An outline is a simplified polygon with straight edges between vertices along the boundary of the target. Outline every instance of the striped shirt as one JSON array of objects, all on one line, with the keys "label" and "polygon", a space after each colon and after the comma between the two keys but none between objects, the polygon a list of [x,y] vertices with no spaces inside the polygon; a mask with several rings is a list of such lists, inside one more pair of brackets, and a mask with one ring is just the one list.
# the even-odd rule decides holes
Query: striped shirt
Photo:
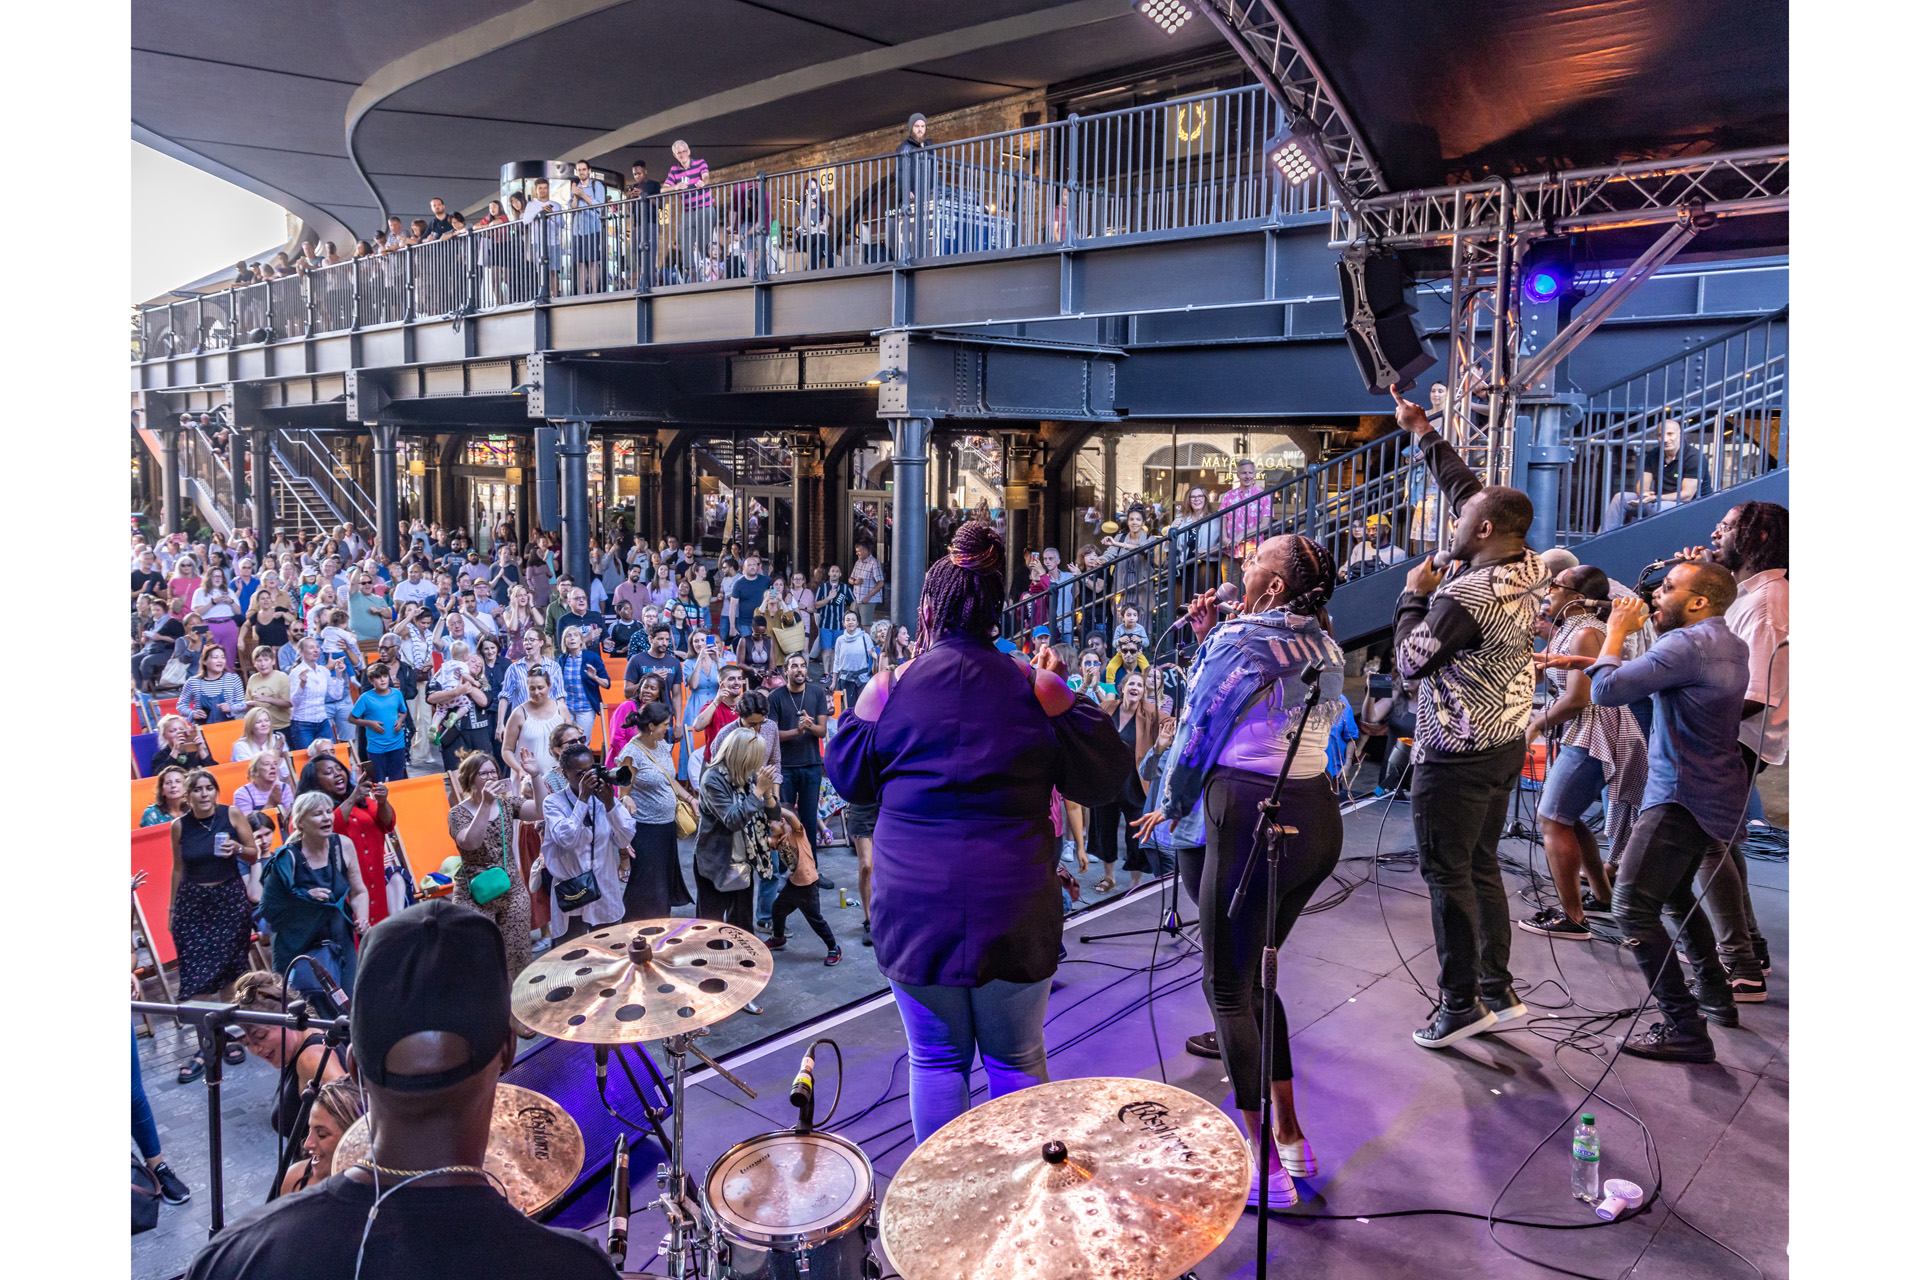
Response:
[{"label": "striped shirt", "polygon": [[[677,164],[669,168],[668,185],[673,186],[698,182],[704,182],[708,174],[708,163],[703,159],[693,159],[684,167]],[[685,208],[710,208],[714,202],[714,194],[702,186],[687,191],[684,197]]]}]

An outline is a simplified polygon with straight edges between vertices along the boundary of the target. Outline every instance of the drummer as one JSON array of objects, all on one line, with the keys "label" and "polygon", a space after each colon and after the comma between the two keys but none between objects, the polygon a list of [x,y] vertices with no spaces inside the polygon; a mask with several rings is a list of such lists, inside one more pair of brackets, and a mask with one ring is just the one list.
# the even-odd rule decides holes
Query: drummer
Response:
[{"label": "drummer", "polygon": [[871,921],[877,967],[893,986],[909,1046],[911,1111],[915,1136],[921,1142],[968,1107],[975,1051],[984,1059],[992,1097],[1048,1080],[1043,1028],[1049,985],[1060,957],[1063,914],[1055,866],[1051,794],[1088,806],[1110,802],[1134,768],[1133,756],[1099,708],[1075,697],[1058,674],[1065,664],[1044,647],[1030,665],[997,649],[992,636],[1004,602],[1004,547],[991,525],[962,525],[947,554],[927,570],[920,614],[920,655],[871,681],[841,718],[839,734],[828,743],[825,772],[851,804],[877,803]]},{"label": "drummer", "polygon": [[189,1280],[347,1280],[357,1275],[539,1275],[545,1280],[616,1280],[610,1261],[583,1237],[545,1227],[520,1214],[483,1172],[498,1078],[514,1059],[505,950],[491,919],[441,898],[388,917],[363,939],[352,1004],[352,1040],[367,1101],[373,1148],[367,1161],[234,1221],[201,1250],[186,1273]]}]

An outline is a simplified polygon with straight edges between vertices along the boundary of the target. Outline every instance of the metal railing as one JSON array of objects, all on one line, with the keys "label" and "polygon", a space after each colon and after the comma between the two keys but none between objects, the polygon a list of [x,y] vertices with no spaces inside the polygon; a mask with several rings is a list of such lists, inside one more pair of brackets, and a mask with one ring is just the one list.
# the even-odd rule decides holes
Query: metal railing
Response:
[{"label": "metal railing", "polygon": [[[1557,523],[1559,542],[1571,543],[1681,502],[1685,478],[1696,480],[1694,497],[1705,497],[1787,465],[1789,443],[1786,308],[1665,361],[1649,366],[1592,393],[1583,419],[1562,437],[1575,451],[1562,491]],[[1664,452],[1665,423],[1679,423],[1679,453],[1670,461]],[[1632,501],[1643,491],[1651,500]]]},{"label": "metal railing", "polygon": [[209,523],[222,533],[231,533],[238,521],[239,511],[235,499],[233,476],[225,453],[217,447],[205,431],[196,424],[181,434],[179,463],[181,474],[209,508]]},{"label": "metal railing", "polygon": [[477,228],[467,234],[145,310],[137,326],[142,358],[152,359],[272,338],[276,340],[550,300],[921,261],[961,255],[1080,245],[1116,236],[1200,230],[1328,209],[1328,191],[1318,179],[1297,188],[1268,178],[1263,147],[1279,126],[1279,113],[1263,88],[1251,86],[803,170],[793,170],[543,214],[534,220]]},{"label": "metal railing", "polygon": [[[305,480],[331,509],[332,523],[350,520],[363,529],[377,528],[374,504],[346,467],[327,447],[316,432],[287,429],[277,432],[273,452],[274,460],[289,475]],[[317,520],[320,514],[309,511]]]},{"label": "metal railing", "polygon": [[1225,582],[1230,566],[1265,538],[1292,532],[1315,538],[1333,552],[1341,581],[1349,581],[1437,549],[1444,530],[1439,493],[1408,434],[1398,431],[1295,473],[1278,485],[1147,536],[1135,546],[1124,545],[1124,530],[1108,550],[1112,558],[1013,601],[1002,620],[1002,633],[1017,642],[1028,639],[1034,626],[1046,623],[1056,640],[1068,638],[1081,647],[1090,633],[1111,637],[1125,607],[1135,607],[1150,636],[1160,637],[1181,618],[1191,597]]}]

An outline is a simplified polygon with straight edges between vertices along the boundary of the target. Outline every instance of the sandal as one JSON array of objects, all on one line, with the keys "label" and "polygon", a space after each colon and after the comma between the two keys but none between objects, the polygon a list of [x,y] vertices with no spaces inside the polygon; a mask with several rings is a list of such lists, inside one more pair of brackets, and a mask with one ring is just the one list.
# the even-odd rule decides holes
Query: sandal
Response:
[{"label": "sandal", "polygon": [[231,1042],[226,1045],[223,1055],[223,1061],[229,1065],[236,1066],[243,1063],[247,1055],[243,1044],[236,1042]]},{"label": "sandal", "polygon": [[1093,892],[1100,893],[1110,892],[1116,887],[1115,882],[1111,877],[1104,877],[1095,883],[1091,888]]},{"label": "sandal", "polygon": [[177,1076],[177,1082],[181,1085],[189,1084],[199,1079],[204,1075],[205,1067],[204,1059],[200,1054],[196,1054],[189,1062],[181,1067]]}]

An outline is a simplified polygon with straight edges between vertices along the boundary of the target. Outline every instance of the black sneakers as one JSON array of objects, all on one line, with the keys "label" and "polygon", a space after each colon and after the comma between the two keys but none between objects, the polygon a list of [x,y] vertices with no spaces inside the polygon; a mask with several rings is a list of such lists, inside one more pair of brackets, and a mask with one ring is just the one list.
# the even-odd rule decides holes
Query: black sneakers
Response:
[{"label": "black sneakers", "polygon": [[1219,1059],[1221,1055],[1216,1032],[1211,1030],[1188,1037],[1186,1044],[1187,1051],[1196,1056],[1212,1059]]},{"label": "black sneakers", "polygon": [[178,1205],[186,1203],[190,1198],[191,1193],[187,1186],[164,1161],[159,1164],[151,1167],[150,1171],[157,1181],[162,1199],[168,1204]]},{"label": "black sneakers", "polygon": [[1732,1000],[1742,1003],[1759,1003],[1767,1001],[1767,988],[1765,978],[1761,977],[1736,977],[1731,979]]},{"label": "black sneakers", "polygon": [[1765,939],[1756,935],[1752,940],[1753,949],[1760,966],[1763,975],[1770,974],[1772,970],[1768,945]]},{"label": "black sneakers", "polygon": [[863,920],[862,935],[861,942],[863,946],[869,947],[873,946],[870,917]]},{"label": "black sneakers", "polygon": [[1581,896],[1582,913],[1612,917],[1612,905],[1610,901],[1607,905],[1600,905],[1592,893],[1584,891]]},{"label": "black sneakers", "polygon": [[1622,1044],[1622,1052],[1637,1057],[1655,1060],[1688,1063],[1713,1063],[1716,1059],[1715,1049],[1703,1022],[1690,1029],[1681,1028],[1665,1020],[1654,1024],[1645,1031],[1629,1038]]},{"label": "black sneakers", "polygon": [[1482,1001],[1495,1016],[1496,1022],[1503,1023],[1525,1016],[1529,1010],[1510,984],[1500,992],[1491,994],[1483,992]]},{"label": "black sneakers", "polygon": [[1738,1012],[1734,1002],[1736,998],[1731,991],[1726,989],[1716,992],[1707,992],[1698,980],[1690,984],[1690,989],[1703,1015],[1710,1021],[1722,1027],[1735,1028],[1739,1026]]},{"label": "black sneakers", "polygon": [[1574,942],[1590,941],[1593,936],[1585,925],[1573,922],[1558,908],[1548,908],[1540,911],[1530,918],[1515,921],[1519,928],[1527,932]]},{"label": "black sneakers", "polygon": [[1413,1032],[1414,1043],[1422,1047],[1432,1049],[1444,1048],[1460,1040],[1477,1035],[1495,1025],[1500,1019],[1483,1001],[1477,1000],[1466,1010],[1451,1010],[1438,1005],[1429,1024]]}]

